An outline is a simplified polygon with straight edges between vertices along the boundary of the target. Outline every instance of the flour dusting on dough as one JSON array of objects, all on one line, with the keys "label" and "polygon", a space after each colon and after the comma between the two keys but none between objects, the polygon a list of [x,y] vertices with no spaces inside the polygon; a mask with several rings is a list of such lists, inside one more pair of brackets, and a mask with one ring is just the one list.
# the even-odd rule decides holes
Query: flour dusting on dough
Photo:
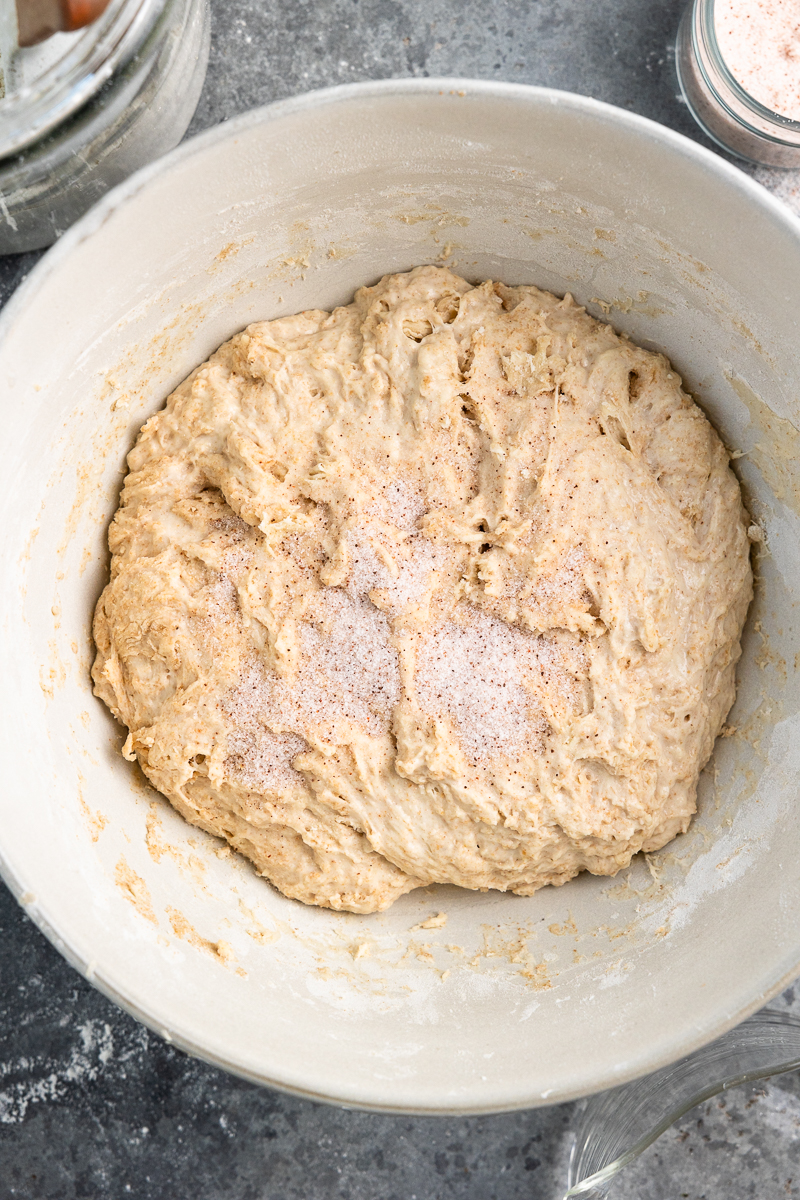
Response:
[{"label": "flour dusting on dough", "polygon": [[287,896],[337,909],[374,912],[413,888],[435,882],[529,893],[586,871],[613,876],[636,852],[657,850],[689,825],[699,776],[732,703],[740,635],[751,593],[747,515],[725,449],[665,358],[637,347],[572,303],[531,287],[473,286],[443,267],[422,267],[359,290],[351,305],[254,324],[224,345],[183,383],[140,433],[111,532],[112,572],[95,614],[95,689],[130,732],[126,749],[185,819],[226,840]]}]

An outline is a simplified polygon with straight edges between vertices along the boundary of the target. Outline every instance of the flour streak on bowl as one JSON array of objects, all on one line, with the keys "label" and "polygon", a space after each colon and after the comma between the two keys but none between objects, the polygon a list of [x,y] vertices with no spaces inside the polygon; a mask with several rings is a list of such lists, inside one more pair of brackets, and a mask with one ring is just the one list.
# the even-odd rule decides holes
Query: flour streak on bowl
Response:
[{"label": "flour streak on bowl", "polygon": [[[651,123],[583,98],[525,87],[413,79],[333,89],[251,113],[203,136],[119,188],[65,237],[34,271],[0,321],[0,372],[6,445],[0,563],[4,681],[0,727],[5,777],[0,802],[0,867],[10,886],[68,959],[128,1010],[191,1051],[246,1077],[347,1104],[399,1111],[492,1111],[552,1102],[618,1083],[687,1053],[760,1005],[800,969],[800,825],[794,817],[800,722],[795,650],[800,589],[800,489],[796,457],[785,451],[799,429],[800,225],[759,187],[708,152]],[[280,896],[221,844],[185,825],[118,753],[124,736],[89,688],[91,613],[107,572],[106,534],[134,434],[174,385],[226,338],[251,321],[349,301],[356,286],[423,262],[446,262],[465,275],[566,291],[637,341],[666,352],[732,448],[753,513],[767,532],[757,563],[757,595],[745,639],[737,704],[700,787],[700,813],[689,833],[613,880],[586,877],[528,898],[431,887],[404,897],[386,913],[365,917],[306,908]]]}]

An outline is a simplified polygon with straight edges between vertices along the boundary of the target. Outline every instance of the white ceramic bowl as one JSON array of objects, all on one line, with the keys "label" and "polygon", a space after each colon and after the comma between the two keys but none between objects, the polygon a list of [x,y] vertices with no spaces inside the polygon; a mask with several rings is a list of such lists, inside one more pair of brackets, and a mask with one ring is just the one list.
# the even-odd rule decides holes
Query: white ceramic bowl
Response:
[{"label": "white ceramic bowl", "polygon": [[[253,112],[207,133],[117,189],[65,236],[35,270],[4,313],[0,335],[3,453],[0,567],[2,638],[0,868],[27,911],[72,963],[117,1003],[184,1048],[243,1076],[312,1096],[380,1110],[483,1113],[557,1101],[622,1082],[693,1050],[762,1004],[800,970],[800,823],[795,816],[800,726],[795,652],[800,580],[800,364],[800,224],[763,190],[712,154],[653,123],[584,98],[520,86],[409,79],[334,89]],[[745,639],[733,736],[721,740],[700,788],[700,813],[687,836],[613,880],[589,877],[527,898],[443,888],[414,892],[381,916],[334,915],[286,900],[212,840],[185,825],[119,754],[123,734],[90,690],[90,615],[108,570],[105,540],[130,445],[140,425],[190,369],[247,322],[348,301],[358,284],[429,261],[446,261],[468,276],[567,290],[644,345],[665,350],[731,446],[746,452],[738,464],[754,513],[767,530],[769,553],[759,558],[757,596]],[[414,928],[443,911],[446,927]]]}]

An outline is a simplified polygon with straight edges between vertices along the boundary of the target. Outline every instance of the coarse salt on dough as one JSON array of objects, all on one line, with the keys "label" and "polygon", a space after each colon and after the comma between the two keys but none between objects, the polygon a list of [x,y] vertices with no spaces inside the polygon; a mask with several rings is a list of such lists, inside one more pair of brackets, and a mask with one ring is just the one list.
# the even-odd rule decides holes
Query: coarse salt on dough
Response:
[{"label": "coarse salt on dough", "polygon": [[336,909],[374,912],[416,886],[436,882],[530,894],[545,884],[563,884],[581,871],[613,875],[639,850],[656,850],[690,825],[698,777],[733,701],[740,636],[752,589],[746,514],[725,448],[664,357],[637,347],[572,303],[531,287],[473,286],[444,268],[422,267],[359,290],[351,305],[251,325],[191,374],[140,432],[111,532],[112,570],[95,615],[95,689],[129,731],[126,752],[189,821],[230,841],[286,896]]}]

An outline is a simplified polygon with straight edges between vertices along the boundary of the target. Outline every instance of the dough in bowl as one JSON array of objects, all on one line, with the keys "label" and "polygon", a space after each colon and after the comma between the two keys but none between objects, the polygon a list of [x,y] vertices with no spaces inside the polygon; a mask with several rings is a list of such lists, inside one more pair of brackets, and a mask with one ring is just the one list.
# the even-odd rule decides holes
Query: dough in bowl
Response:
[{"label": "dough in bowl", "polygon": [[305,902],[362,913],[383,909],[404,892],[432,882],[529,894],[546,884],[564,884],[582,870],[613,876],[639,851],[657,850],[690,824],[699,776],[732,703],[741,631],[752,591],[746,511],[724,447],[666,359],[636,346],[573,303],[532,287],[474,286],[445,269],[429,265],[358,290],[352,305],[252,325],[225,344],[179,387],[139,435],[110,537],[112,576],[95,610],[95,690],[129,731],[124,752],[190,822],[231,842],[282,892]]}]

